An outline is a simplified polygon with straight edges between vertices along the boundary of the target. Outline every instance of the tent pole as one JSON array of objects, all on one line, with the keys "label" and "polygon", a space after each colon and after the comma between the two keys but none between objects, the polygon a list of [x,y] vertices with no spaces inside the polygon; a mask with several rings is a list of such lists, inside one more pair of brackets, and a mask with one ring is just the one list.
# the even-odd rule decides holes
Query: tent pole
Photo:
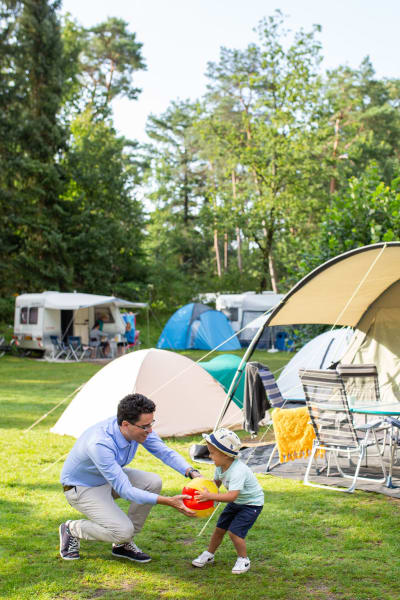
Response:
[{"label": "tent pole", "polygon": [[241,361],[230,385],[224,405],[220,413],[215,426],[214,431],[218,428],[222,420],[223,419],[230,404],[236,388],[236,383],[239,379],[248,360],[252,355],[264,330],[268,325],[269,318],[259,329],[251,342],[244,355]]}]

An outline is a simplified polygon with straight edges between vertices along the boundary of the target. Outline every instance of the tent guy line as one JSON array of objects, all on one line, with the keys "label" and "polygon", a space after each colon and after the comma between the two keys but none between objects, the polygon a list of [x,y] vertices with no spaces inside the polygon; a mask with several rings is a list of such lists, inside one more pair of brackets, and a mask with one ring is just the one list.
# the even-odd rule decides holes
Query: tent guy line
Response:
[{"label": "tent guy line", "polygon": [[40,422],[43,420],[60,406],[72,396],[77,393],[78,393],[81,388],[82,388],[84,384],[82,384],[72,392],[66,397],[62,400],[45,414],[43,415],[38,419],[29,427],[25,430],[22,432],[25,434],[31,430],[35,426]]}]

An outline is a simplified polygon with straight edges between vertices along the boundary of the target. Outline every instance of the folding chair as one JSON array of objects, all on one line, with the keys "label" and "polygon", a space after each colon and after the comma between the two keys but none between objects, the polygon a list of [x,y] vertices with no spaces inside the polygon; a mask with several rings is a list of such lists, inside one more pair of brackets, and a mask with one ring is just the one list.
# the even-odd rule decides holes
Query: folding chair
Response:
[{"label": "folding chair", "polygon": [[[95,358],[105,358],[105,355],[103,351],[103,348],[100,342],[97,338],[90,338],[89,343],[89,349],[92,357]],[[94,351],[94,355],[93,357],[93,353]]]},{"label": "folding chair", "polygon": [[68,336],[68,346],[70,350],[70,356],[77,361],[81,360],[90,354],[90,348],[84,347],[83,346],[81,341],[81,337],[77,336]]},{"label": "folding chair", "polygon": [[[340,375],[344,383],[347,397],[350,407],[375,405],[382,402],[379,386],[377,369],[374,364],[338,364],[337,371]],[[389,423],[386,426],[382,425],[382,429],[384,433],[381,446],[381,454],[384,455],[387,439],[387,433],[390,428]],[[353,419],[356,424],[356,415],[353,415]],[[365,414],[365,419],[368,417]]]},{"label": "folding chair", "polygon": [[346,394],[350,405],[358,404],[361,405],[370,405],[381,401],[378,379],[377,370],[375,364],[337,364],[337,371],[341,377],[345,386]]},{"label": "folding chair", "polygon": [[384,421],[391,427],[390,434],[391,438],[390,443],[390,451],[389,472],[386,484],[390,488],[399,487],[394,485],[393,486],[392,478],[393,470],[393,466],[396,461],[396,454],[398,451],[400,444],[400,420],[396,419],[391,416],[385,416]]},{"label": "folding chair", "polygon": [[[305,394],[306,402],[314,431],[316,436],[304,478],[305,485],[350,493],[354,491],[358,479],[383,483],[386,479],[386,469],[380,451],[376,431],[380,428],[382,421],[355,426],[349,407],[344,383],[338,372],[331,370],[302,370],[299,373]],[[309,481],[310,473],[317,451],[323,451],[328,455],[327,466],[327,478],[330,474],[330,457],[333,455],[340,477],[352,479],[350,487],[346,488],[326,484],[322,485]],[[368,447],[375,445],[383,475],[381,479],[362,476],[359,474],[361,465]],[[349,458],[349,467],[354,471],[350,474],[344,471],[339,459],[343,454]],[[357,459],[356,465],[352,465],[350,459],[352,455],[356,455]],[[321,474],[321,470],[317,469],[317,475]],[[373,439],[369,439],[372,432]]]},{"label": "folding chair", "polygon": [[50,340],[52,344],[52,348],[50,358],[52,360],[56,360],[60,358],[66,359],[66,360],[70,358],[70,348],[61,340],[55,335],[50,335]]},{"label": "folding chair", "polygon": [[[264,390],[271,408],[285,408],[285,410],[289,410],[293,408],[294,404],[285,400],[282,396],[274,376],[267,365],[255,362],[248,363],[249,369],[256,369],[259,380]],[[279,460],[272,464],[272,461],[278,449],[278,444],[275,443],[266,466],[266,472],[271,470],[281,462]],[[247,377],[249,372],[246,364],[246,389],[248,382]],[[272,420],[269,420],[268,425],[272,425]],[[299,403],[294,403],[298,406]]]}]

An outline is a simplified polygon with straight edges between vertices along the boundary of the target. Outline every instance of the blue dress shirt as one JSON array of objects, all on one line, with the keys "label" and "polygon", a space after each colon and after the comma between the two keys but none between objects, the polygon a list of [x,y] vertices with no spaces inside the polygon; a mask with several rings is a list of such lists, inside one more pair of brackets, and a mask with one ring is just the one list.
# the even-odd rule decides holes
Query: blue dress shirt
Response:
[{"label": "blue dress shirt", "polygon": [[[157,494],[135,488],[131,484],[122,467],[130,463],[135,456],[139,443],[135,441],[128,442],[120,431],[116,417],[112,417],[87,429],[78,439],[67,457],[62,470],[60,480],[63,485],[95,487],[109,483],[120,497],[139,504],[156,504]],[[155,432],[151,432],[142,445],[152,454],[163,462],[183,475],[190,466],[180,454],[166,446]]]}]

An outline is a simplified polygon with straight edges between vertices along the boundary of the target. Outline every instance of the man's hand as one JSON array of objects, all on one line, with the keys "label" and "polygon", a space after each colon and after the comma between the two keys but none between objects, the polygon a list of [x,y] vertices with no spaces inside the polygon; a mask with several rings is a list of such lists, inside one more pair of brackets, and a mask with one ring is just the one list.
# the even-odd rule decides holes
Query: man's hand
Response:
[{"label": "man's hand", "polygon": [[177,495],[170,497],[162,496],[158,496],[157,503],[160,504],[170,506],[189,517],[195,517],[196,513],[185,506],[183,502],[184,498],[188,499],[192,498],[188,495]]},{"label": "man's hand", "polygon": [[198,477],[202,477],[201,473],[196,469],[192,468],[188,468],[185,474],[185,476],[190,478],[193,479]]}]

